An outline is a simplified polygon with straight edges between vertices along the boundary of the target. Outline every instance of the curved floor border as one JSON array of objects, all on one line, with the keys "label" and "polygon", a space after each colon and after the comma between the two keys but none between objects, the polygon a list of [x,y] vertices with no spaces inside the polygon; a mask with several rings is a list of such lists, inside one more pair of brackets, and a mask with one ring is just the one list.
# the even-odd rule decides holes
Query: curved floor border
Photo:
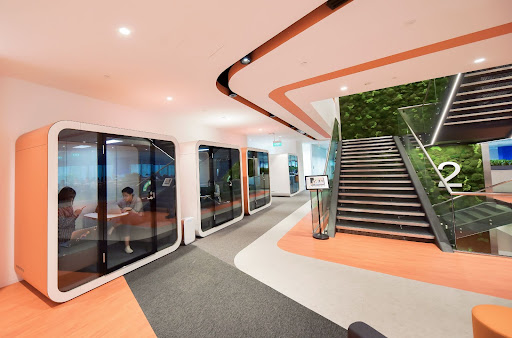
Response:
[{"label": "curved floor border", "polygon": [[389,337],[467,337],[472,335],[471,308],[479,304],[492,304],[512,306],[512,301],[499,298],[413,280],[293,254],[280,249],[276,243],[310,212],[309,201],[235,256],[235,264],[239,269],[323,316],[344,327],[348,327],[351,323],[360,320],[368,323]]}]

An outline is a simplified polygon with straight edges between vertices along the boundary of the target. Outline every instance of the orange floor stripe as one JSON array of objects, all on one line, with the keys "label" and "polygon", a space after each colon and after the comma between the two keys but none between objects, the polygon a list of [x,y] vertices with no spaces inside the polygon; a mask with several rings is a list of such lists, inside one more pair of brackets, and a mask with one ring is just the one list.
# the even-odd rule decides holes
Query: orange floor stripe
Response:
[{"label": "orange floor stripe", "polygon": [[324,241],[313,239],[311,235],[311,214],[308,214],[279,241],[278,245],[281,249],[296,254],[336,263],[415,280],[459,289],[512,300],[512,258],[463,253],[445,253],[439,250],[435,244],[406,241],[339,233],[335,237]]},{"label": "orange floor stripe", "polygon": [[31,337],[64,337],[117,336],[157,337],[156,336],[123,276],[102,286],[72,300],[61,304],[53,303],[25,282],[16,283],[0,289],[0,337],[22,336]]}]

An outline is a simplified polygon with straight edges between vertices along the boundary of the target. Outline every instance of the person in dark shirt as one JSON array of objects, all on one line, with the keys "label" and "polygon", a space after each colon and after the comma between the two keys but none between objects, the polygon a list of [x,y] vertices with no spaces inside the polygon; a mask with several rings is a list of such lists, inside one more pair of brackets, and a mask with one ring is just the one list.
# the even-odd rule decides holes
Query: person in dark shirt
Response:
[{"label": "person in dark shirt", "polygon": [[76,226],[75,222],[81,213],[85,206],[81,208],[77,209],[73,209],[73,202],[76,195],[76,191],[73,188],[65,186],[67,187],[62,188],[58,195],[58,239],[59,245],[66,247]]}]

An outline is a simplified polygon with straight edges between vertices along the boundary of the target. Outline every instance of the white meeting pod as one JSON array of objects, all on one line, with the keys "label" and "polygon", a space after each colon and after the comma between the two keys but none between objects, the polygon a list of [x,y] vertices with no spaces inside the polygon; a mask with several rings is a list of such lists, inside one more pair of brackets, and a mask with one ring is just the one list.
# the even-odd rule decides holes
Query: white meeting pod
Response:
[{"label": "white meeting pod", "polygon": [[241,152],[240,148],[232,145],[205,141],[196,141],[180,144],[181,182],[183,187],[181,194],[183,208],[182,213],[184,217],[193,217],[195,225],[196,236],[204,237],[222,229],[242,219],[244,208],[244,198],[242,193]]},{"label": "white meeting pod", "polygon": [[299,177],[299,168],[297,155],[285,153],[286,154],[278,154],[270,155],[270,172],[272,172],[272,176],[270,177],[271,187],[271,192],[272,196],[281,196],[290,197],[295,195],[300,192]]},{"label": "white meeting pod", "polygon": [[268,151],[262,149],[252,148],[242,148],[242,164],[244,195],[244,209],[246,215],[251,215],[264,209],[270,206],[272,201],[270,189],[269,164],[269,156]]},{"label": "white meeting pod", "polygon": [[61,121],[20,136],[16,142],[15,215],[15,264],[17,273],[35,288],[55,302],[65,302],[176,250],[180,245],[182,234],[177,220],[181,219],[179,194],[178,145],[174,137],[143,132],[69,121]]}]

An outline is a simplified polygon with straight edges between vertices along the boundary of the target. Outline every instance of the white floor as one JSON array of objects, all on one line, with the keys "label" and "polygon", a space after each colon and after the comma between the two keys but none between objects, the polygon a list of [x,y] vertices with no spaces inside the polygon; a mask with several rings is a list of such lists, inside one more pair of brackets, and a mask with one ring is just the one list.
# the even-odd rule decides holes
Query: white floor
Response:
[{"label": "white floor", "polygon": [[278,291],[338,324],[346,328],[355,321],[364,321],[388,337],[472,337],[471,308],[479,304],[496,304],[512,307],[512,301],[460,290],[407,279],[323,261],[286,252],[277,247],[277,242],[311,210],[308,202],[240,252],[235,258],[235,265],[241,270]]}]

